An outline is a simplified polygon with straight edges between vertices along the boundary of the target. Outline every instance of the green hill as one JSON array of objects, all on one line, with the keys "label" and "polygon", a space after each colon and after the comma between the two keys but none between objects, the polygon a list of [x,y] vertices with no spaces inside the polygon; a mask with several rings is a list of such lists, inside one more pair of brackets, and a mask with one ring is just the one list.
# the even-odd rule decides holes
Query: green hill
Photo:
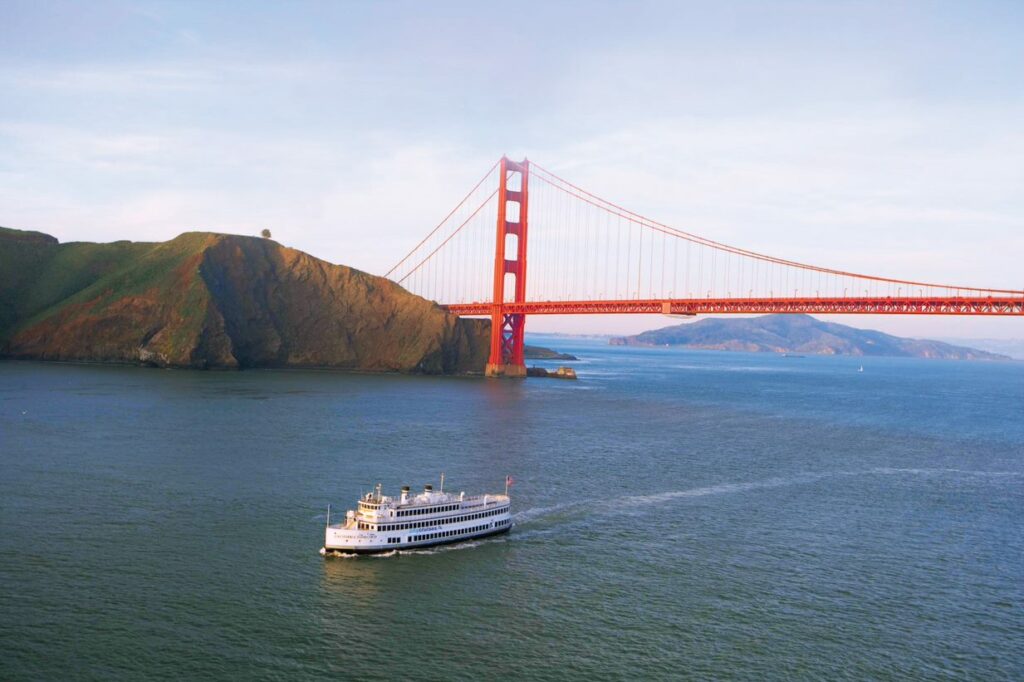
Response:
[{"label": "green hill", "polygon": [[352,370],[439,373],[481,372],[486,359],[489,323],[460,319],[387,280],[341,265],[334,265],[266,239],[198,232],[186,233],[165,243],[60,243],[50,235],[0,228],[0,356],[75,361],[142,362],[159,366],[211,368],[264,367],[326,367]]}]

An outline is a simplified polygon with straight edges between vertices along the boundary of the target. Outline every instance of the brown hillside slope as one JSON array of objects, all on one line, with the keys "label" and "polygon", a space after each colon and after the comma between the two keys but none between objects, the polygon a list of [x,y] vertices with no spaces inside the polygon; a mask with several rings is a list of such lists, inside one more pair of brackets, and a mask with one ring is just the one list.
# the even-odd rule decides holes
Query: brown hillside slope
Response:
[{"label": "brown hillside slope", "polygon": [[469,373],[482,371],[487,354],[488,323],[460,319],[391,282],[344,266],[331,264],[269,240],[208,233],[187,233],[161,244],[60,244],[39,239],[30,259],[24,255],[24,238],[13,247],[10,235],[26,234],[6,229],[0,233],[0,263],[32,262],[32,270],[0,282],[0,295],[11,319],[0,322],[0,352],[7,357],[83,361],[143,362],[161,366],[207,368],[266,367],[322,367],[354,370],[435,373]]}]

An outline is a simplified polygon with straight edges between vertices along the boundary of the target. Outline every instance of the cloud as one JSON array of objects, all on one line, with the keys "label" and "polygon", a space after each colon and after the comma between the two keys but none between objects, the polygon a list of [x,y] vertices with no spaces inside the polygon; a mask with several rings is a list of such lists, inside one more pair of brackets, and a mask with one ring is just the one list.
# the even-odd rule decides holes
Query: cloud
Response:
[{"label": "cloud", "polygon": [[70,126],[33,123],[0,122],[0,148],[7,148],[9,163],[16,161],[21,167],[42,168],[55,165],[86,171],[95,170],[109,170],[119,174],[134,172],[142,168],[157,168],[161,157],[176,146],[173,138],[166,134],[114,132],[95,132]]},{"label": "cloud", "polygon": [[280,240],[324,258],[379,273],[385,271],[453,206],[494,160],[451,143],[432,144],[396,139],[393,133],[371,134],[356,144],[346,140],[299,134],[257,140],[245,133],[188,129],[161,130],[160,134],[95,132],[62,125],[0,123],[0,144],[24,162],[6,170],[11,180],[0,191],[0,224],[46,230],[63,239],[111,240],[115,239],[162,240],[193,228],[253,234],[268,226]]}]

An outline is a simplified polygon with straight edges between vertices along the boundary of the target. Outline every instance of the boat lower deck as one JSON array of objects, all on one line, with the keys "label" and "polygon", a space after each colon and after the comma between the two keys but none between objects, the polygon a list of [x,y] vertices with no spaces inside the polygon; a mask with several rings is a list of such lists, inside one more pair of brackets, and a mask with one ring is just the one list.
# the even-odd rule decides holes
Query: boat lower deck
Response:
[{"label": "boat lower deck", "polygon": [[512,523],[475,534],[469,535],[460,535],[449,537],[440,537],[391,545],[354,548],[324,547],[322,552],[328,557],[332,552],[346,555],[365,555],[380,554],[395,551],[425,549],[438,546],[467,542],[506,533],[511,529]]}]

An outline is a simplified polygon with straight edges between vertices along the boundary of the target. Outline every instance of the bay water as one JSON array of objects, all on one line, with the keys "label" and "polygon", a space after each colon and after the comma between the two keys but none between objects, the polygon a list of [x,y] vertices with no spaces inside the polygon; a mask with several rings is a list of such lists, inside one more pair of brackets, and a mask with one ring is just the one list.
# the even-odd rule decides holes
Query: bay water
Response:
[{"label": "bay water", "polygon": [[[805,357],[612,347],[602,340],[533,337],[537,342],[579,355],[578,382],[546,379],[516,381],[298,371],[201,372],[22,362],[0,363],[0,679],[383,679],[399,675],[425,679],[1024,679],[1024,364],[875,358]],[[393,495],[401,485],[437,484],[442,471],[449,491],[502,492],[506,474],[513,476],[514,529],[505,536],[429,550],[356,558],[320,557],[327,505],[339,516],[378,481]]]}]

